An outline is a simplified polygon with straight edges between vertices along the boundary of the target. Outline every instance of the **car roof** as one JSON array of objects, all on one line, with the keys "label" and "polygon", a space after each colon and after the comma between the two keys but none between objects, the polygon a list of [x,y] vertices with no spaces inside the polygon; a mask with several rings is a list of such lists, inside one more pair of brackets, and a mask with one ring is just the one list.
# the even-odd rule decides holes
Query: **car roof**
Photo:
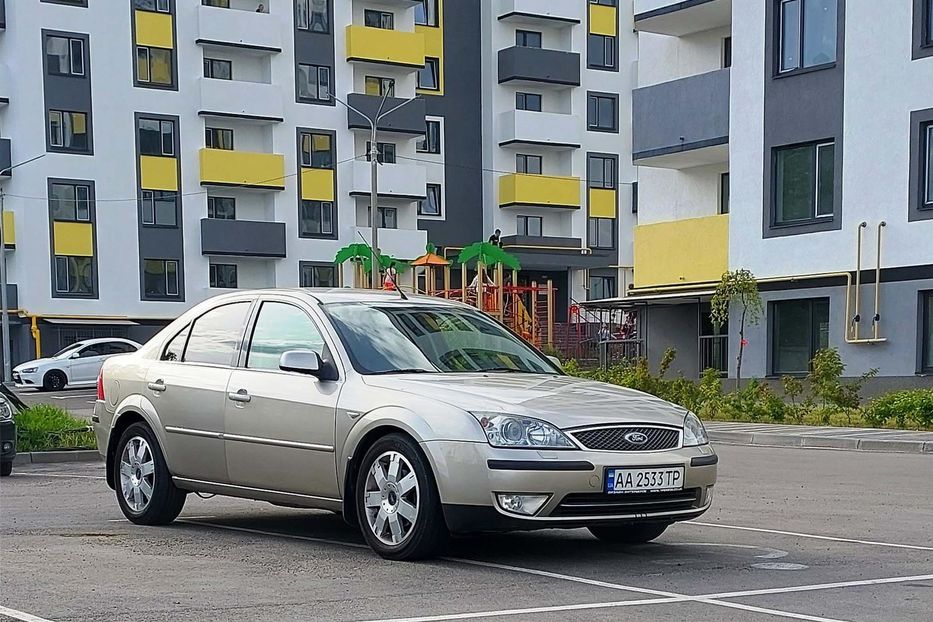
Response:
[{"label": "car roof", "polygon": [[[245,291],[218,296],[217,300],[225,297],[236,298],[246,295],[296,295],[320,304],[358,302],[364,303],[407,302],[399,296],[398,292],[391,291],[345,288],[276,288]],[[460,306],[463,304],[458,301],[423,295],[407,294],[408,302],[427,305],[446,306]]]},{"label": "car roof", "polygon": [[108,337],[104,338],[94,338],[81,340],[67,347],[78,346],[85,346],[113,342],[121,342],[139,346],[139,343],[125,338],[115,337]]}]

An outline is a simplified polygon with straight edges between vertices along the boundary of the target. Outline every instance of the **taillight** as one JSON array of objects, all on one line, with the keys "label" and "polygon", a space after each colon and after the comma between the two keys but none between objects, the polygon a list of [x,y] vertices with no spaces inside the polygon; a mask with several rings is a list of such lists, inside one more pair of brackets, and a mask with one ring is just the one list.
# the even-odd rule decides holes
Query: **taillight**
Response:
[{"label": "taillight", "polygon": [[103,380],[103,373],[102,369],[98,376],[97,383],[97,400],[101,401],[105,400]]}]

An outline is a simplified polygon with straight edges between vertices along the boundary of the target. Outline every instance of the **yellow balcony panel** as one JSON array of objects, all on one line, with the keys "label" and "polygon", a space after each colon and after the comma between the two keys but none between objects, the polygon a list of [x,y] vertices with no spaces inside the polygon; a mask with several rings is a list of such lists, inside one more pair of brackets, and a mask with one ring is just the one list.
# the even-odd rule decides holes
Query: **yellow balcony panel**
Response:
[{"label": "yellow balcony panel", "polygon": [[54,255],[59,256],[76,256],[89,257],[94,256],[93,227],[90,223],[70,222],[55,222],[53,226],[54,244]]},{"label": "yellow balcony panel", "polygon": [[729,224],[728,214],[688,219],[637,226],[634,233],[634,283],[636,288],[655,286],[713,282],[718,281],[724,272],[728,270]]},{"label": "yellow balcony panel", "polygon": [[334,180],[334,171],[330,169],[301,168],[301,195],[303,200],[331,201],[335,201]]},{"label": "yellow balcony panel", "polygon": [[15,214],[11,211],[4,211],[2,215],[3,221],[3,232],[4,244],[6,248],[15,248],[16,241],[15,220]]},{"label": "yellow balcony panel", "polygon": [[283,190],[285,186],[285,172],[284,155],[276,154],[204,148],[199,151],[201,185],[238,186],[265,189]]},{"label": "yellow balcony panel", "polygon": [[140,156],[140,184],[142,189],[153,190],[178,191],[178,171],[177,160],[171,157],[151,156]]},{"label": "yellow balcony panel", "polygon": [[174,49],[173,18],[170,14],[136,10],[134,15],[136,32],[136,41],[137,45],[170,49]]},{"label": "yellow balcony panel", "polygon": [[499,185],[499,207],[506,207],[518,205],[566,208],[572,208],[576,209],[580,207],[580,179],[576,177],[563,177],[542,175],[522,174],[515,173],[501,177]]},{"label": "yellow balcony panel", "polygon": [[346,31],[346,37],[347,57],[348,61],[363,61],[411,67],[423,67],[425,63],[425,38],[423,34],[416,32],[409,32],[367,27],[355,25],[349,25]]},{"label": "yellow balcony panel", "polygon": [[616,218],[617,212],[617,194],[615,190],[603,189],[589,189],[589,216],[596,218]]},{"label": "yellow balcony panel", "polygon": [[593,34],[609,36],[616,36],[618,20],[616,7],[607,6],[601,5],[589,4],[589,31]]}]

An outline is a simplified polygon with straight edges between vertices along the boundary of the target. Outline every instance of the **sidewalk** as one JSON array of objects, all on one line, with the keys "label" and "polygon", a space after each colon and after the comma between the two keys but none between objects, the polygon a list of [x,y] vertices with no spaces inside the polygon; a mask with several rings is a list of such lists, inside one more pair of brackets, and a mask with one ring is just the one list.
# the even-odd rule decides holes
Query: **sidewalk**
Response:
[{"label": "sidewalk", "polygon": [[711,441],[747,445],[822,448],[909,453],[927,453],[933,455],[933,432],[925,432],[863,428],[821,427],[747,423],[705,422]]}]

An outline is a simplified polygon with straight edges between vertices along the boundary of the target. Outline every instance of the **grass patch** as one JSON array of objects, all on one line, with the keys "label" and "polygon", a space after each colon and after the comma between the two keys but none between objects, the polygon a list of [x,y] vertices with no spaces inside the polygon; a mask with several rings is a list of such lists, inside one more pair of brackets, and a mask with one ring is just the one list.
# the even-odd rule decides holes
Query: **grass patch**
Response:
[{"label": "grass patch", "polygon": [[29,407],[15,417],[17,429],[17,451],[22,452],[42,451],[64,449],[96,449],[96,437],[86,422],[71,415],[65,410],[49,404],[37,404]]}]

